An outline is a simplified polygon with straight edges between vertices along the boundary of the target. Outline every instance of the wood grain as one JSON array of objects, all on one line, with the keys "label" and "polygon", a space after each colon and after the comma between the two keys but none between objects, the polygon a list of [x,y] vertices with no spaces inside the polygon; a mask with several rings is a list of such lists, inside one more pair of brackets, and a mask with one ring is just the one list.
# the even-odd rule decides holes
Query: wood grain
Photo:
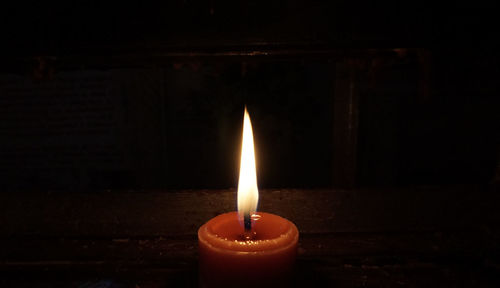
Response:
[{"label": "wood grain", "polygon": [[[495,192],[477,187],[415,187],[401,189],[331,190],[265,189],[261,191],[260,210],[279,214],[295,222],[301,232],[295,287],[304,287],[313,283],[325,287],[431,287],[454,286],[461,283],[472,286],[489,287],[499,283],[500,253],[499,212],[494,208],[499,199]],[[235,209],[235,190],[224,190],[152,191],[105,191],[89,193],[34,193],[0,194],[0,287],[79,287],[83,284],[102,285],[102,281],[110,281],[117,287],[163,287],[168,286],[197,287],[197,228],[211,217]]]},{"label": "wood grain", "polygon": [[[0,194],[0,235],[4,236],[91,237],[165,237],[195,235],[201,225],[218,214],[235,210],[236,204],[236,194],[234,189],[224,190],[155,191],[105,191],[89,193],[42,192],[36,193]],[[399,189],[331,190],[264,189],[260,193],[259,210],[277,214],[294,222],[302,233],[394,232],[458,230],[485,230],[499,219],[492,201],[496,201],[498,196],[477,187],[449,187],[445,189],[434,187]]]}]

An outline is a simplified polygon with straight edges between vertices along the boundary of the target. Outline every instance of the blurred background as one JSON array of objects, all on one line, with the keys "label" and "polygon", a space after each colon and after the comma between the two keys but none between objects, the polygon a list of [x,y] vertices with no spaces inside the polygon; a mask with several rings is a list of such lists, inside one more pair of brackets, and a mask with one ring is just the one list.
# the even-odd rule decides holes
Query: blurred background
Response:
[{"label": "blurred background", "polygon": [[494,44],[496,16],[490,6],[457,4],[444,7],[412,1],[393,3],[338,1],[182,1],[148,4],[137,1],[115,4],[92,1],[56,4],[41,2],[31,5],[20,1],[2,8],[0,87],[0,187],[2,191],[45,189],[69,190],[166,188],[235,188],[237,181],[243,109],[246,104],[253,121],[257,154],[259,185],[266,188],[305,187],[399,186],[437,184],[491,183],[498,172],[499,140],[498,53]]}]

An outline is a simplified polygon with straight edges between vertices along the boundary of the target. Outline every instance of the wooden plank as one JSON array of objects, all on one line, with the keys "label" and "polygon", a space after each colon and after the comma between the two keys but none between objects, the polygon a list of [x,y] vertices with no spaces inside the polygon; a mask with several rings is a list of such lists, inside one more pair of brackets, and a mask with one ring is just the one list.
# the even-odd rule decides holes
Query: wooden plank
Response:
[{"label": "wooden plank", "polygon": [[[383,264],[399,262],[403,259],[411,258],[415,260],[445,258],[453,255],[461,257],[470,256],[493,255],[500,252],[500,245],[496,242],[500,237],[500,233],[491,234],[467,232],[423,232],[401,233],[342,233],[314,234],[302,233],[299,242],[299,258],[309,261],[322,259],[337,264],[353,263],[353,259],[370,258],[372,263]],[[0,251],[0,267],[13,267],[28,264],[54,266],[75,263],[92,263],[139,264],[152,266],[177,267],[179,263],[188,263],[197,260],[197,236],[185,236],[187,237],[163,238],[159,237],[153,238],[56,238],[17,237],[5,238],[0,241],[3,247]]]},{"label": "wooden plank", "polygon": [[[498,258],[498,241],[493,245],[497,247],[492,250],[477,234],[465,233],[368,234],[358,233],[357,234],[307,235],[301,238],[295,278],[296,287],[301,287],[312,282],[323,287],[383,287],[402,286],[419,287],[423,285],[427,287],[440,287],[455,283],[486,284],[499,283],[496,276],[499,271]],[[15,239],[16,249],[24,250],[28,258],[16,260],[0,257],[0,283],[7,287],[24,287],[32,282],[59,285],[71,283],[100,283],[106,281],[122,285],[126,283],[147,283],[161,287],[168,285],[181,285],[187,287],[197,287],[197,257],[196,250],[191,249],[196,239],[153,239],[145,240],[131,239],[95,240],[47,239],[43,241],[32,241],[37,245],[29,247],[22,245],[30,242],[26,239]],[[46,258],[35,259],[41,256],[40,251]]]},{"label": "wooden plank", "polygon": [[[91,193],[43,192],[33,193],[0,193],[0,233],[1,237],[22,236],[51,237],[101,237],[114,238],[141,237],[167,237],[195,235],[199,226],[220,213],[236,210],[236,192],[232,190],[153,191],[106,191]],[[302,233],[398,232],[464,230],[473,231],[494,230],[500,218],[493,204],[499,199],[497,195],[476,187],[450,187],[446,188],[430,187],[414,187],[402,189],[330,190],[265,189],[261,191],[259,210],[277,214],[289,219],[294,222]]]},{"label": "wooden plank", "polygon": [[[166,66],[185,61],[228,62],[238,62],[252,60],[268,61],[273,60],[322,59],[344,59],[348,57],[368,58],[379,57],[393,58],[397,56],[397,49],[387,48],[368,49],[364,48],[340,48],[324,43],[313,44],[309,43],[281,43],[257,42],[253,41],[244,43],[220,43],[210,46],[181,44],[171,45],[156,43],[151,47],[147,45],[137,46],[99,46],[80,52],[52,57],[40,58],[61,70],[81,69],[81,67],[103,69],[121,68],[154,67]],[[31,70],[36,69],[40,56],[24,56],[3,58],[5,64],[0,67],[0,72],[10,72],[23,70]],[[412,49],[405,49],[411,51]]]}]

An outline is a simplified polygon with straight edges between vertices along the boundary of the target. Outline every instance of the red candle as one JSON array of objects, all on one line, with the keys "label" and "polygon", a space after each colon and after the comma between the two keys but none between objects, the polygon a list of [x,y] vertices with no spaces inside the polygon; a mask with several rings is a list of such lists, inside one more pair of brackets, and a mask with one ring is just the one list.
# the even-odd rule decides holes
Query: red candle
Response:
[{"label": "red candle", "polygon": [[256,287],[285,286],[290,284],[291,274],[295,260],[299,235],[297,228],[293,223],[279,216],[261,212],[256,212],[258,196],[252,128],[248,113],[245,107],[242,148],[238,189],[238,212],[231,212],[217,216],[206,223],[198,230],[200,282],[202,287],[240,287]]},{"label": "red candle", "polygon": [[198,232],[200,260],[200,278],[203,287],[265,287],[278,285],[277,287],[286,286],[289,282],[296,255],[298,238],[299,234],[295,224],[277,215],[260,212],[256,213],[260,218],[254,222],[253,232],[255,236],[250,240],[246,240],[236,212],[230,212],[215,217],[201,227]]}]

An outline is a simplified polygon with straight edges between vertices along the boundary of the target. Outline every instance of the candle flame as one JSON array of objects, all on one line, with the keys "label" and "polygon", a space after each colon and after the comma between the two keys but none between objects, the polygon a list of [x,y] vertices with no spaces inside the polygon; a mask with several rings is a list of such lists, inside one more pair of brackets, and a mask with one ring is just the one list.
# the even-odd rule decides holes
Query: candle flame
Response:
[{"label": "candle flame", "polygon": [[244,215],[252,216],[256,211],[258,202],[258,192],[256,171],[254,147],[252,127],[249,114],[245,106],[243,128],[242,144],[239,180],[238,186],[237,199],[238,212],[240,220],[243,224]]}]

